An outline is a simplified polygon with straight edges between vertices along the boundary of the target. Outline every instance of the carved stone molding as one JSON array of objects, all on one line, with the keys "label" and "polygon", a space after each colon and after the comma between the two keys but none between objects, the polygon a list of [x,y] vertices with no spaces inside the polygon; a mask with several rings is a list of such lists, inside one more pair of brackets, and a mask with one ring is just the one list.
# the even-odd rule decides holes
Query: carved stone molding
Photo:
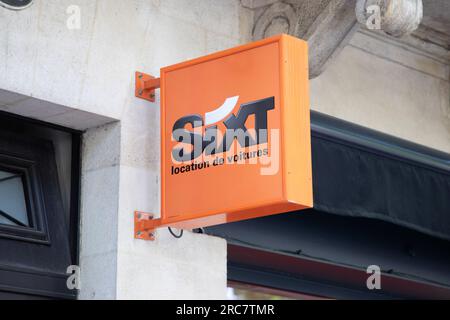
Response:
[{"label": "carved stone molding", "polygon": [[355,8],[356,0],[291,0],[279,1],[262,7],[255,0],[251,3],[255,9],[255,20],[253,30],[253,38],[257,40],[281,33],[289,34],[309,41],[310,66],[310,78],[318,76],[323,69],[327,61],[336,54],[347,42],[356,28],[357,23],[355,15]]},{"label": "carved stone molding", "polygon": [[281,2],[277,2],[267,7],[263,12],[257,19],[254,26],[253,33],[253,37],[256,39],[261,39],[277,34],[284,33],[288,34],[295,35],[297,30],[296,29],[297,21],[298,17],[295,8],[290,4]]},{"label": "carved stone molding", "polygon": [[277,0],[241,0],[242,5],[254,11],[253,39],[258,40],[275,34],[284,33],[290,34],[308,41],[310,57],[310,77],[313,78],[319,75],[329,63],[349,41],[355,32],[362,26],[366,28],[371,12],[366,9],[372,5],[378,6],[381,30],[392,36],[398,37],[410,34],[417,29],[421,22],[423,15],[423,9],[422,0]]}]

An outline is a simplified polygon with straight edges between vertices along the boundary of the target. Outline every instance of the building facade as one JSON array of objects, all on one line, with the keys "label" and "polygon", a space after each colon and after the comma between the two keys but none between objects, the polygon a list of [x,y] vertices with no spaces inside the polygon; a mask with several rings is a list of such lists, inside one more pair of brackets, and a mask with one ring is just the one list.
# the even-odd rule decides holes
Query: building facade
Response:
[{"label": "building facade", "polygon": [[[157,76],[163,67],[280,33],[287,33],[308,40],[310,44],[310,85],[311,109],[320,114],[313,124],[321,125],[326,122],[322,116],[331,116],[365,128],[366,142],[377,130],[379,146],[388,140],[392,150],[408,150],[408,155],[419,154],[420,164],[429,159],[433,170],[440,166],[436,193],[450,195],[450,66],[450,7],[445,0],[432,1],[392,0],[385,3],[402,3],[408,9],[392,12],[381,6],[381,30],[372,30],[358,21],[358,9],[368,1],[246,0],[132,0],[65,0],[53,1],[35,0],[22,10],[11,10],[11,6],[0,6],[0,69],[1,151],[36,159],[36,163],[47,163],[48,168],[39,168],[24,185],[24,191],[40,175],[42,192],[36,194],[33,206],[41,210],[28,226],[39,233],[16,235],[14,230],[0,230],[0,296],[54,297],[88,299],[226,299],[228,286],[239,284],[283,290],[283,284],[272,285],[247,274],[239,266],[253,264],[239,256],[254,256],[260,265],[271,259],[251,246],[241,252],[247,231],[245,224],[185,233],[181,239],[176,239],[165,229],[158,230],[155,241],[134,240],[133,211],[138,210],[158,214],[160,210],[160,95],[154,103],[135,98],[134,72],[138,70]],[[309,249],[323,260],[330,259],[340,266],[352,265],[356,273],[366,274],[366,267],[399,259],[404,267],[414,266],[411,272],[425,274],[419,282],[429,284],[416,297],[449,298],[450,282],[448,271],[450,234],[434,225],[449,223],[448,218],[434,220],[430,227],[423,227],[431,217],[425,204],[423,215],[408,224],[395,222],[411,220],[365,216],[345,219],[372,219],[380,233],[393,231],[399,238],[392,241],[410,241],[442,251],[408,261],[393,249],[389,257],[378,252],[386,252],[381,240],[378,248],[370,247],[371,239],[361,239],[359,243],[371,249],[356,262],[342,244],[342,255],[332,258],[332,248],[320,246],[325,230],[310,233],[302,242],[316,244]],[[310,288],[307,283],[299,284],[299,288],[285,287],[284,291],[300,295],[331,298],[356,297],[349,288],[367,286],[329,278],[324,268],[324,274],[308,275],[316,285]],[[329,241],[351,231],[352,222],[335,221],[340,215],[319,213],[320,220],[297,230],[313,230],[317,224],[338,226]],[[79,291],[66,289],[67,268],[71,265],[80,266],[81,282]],[[393,283],[386,296],[409,296]],[[274,234],[271,243],[259,242],[260,248],[268,249],[283,237]],[[291,254],[277,258],[286,265],[296,265]],[[7,179],[8,167],[29,167],[12,163],[9,155],[8,166],[0,162]],[[417,285],[416,280],[404,276],[402,288]],[[450,214],[449,201],[435,212]],[[368,225],[364,221],[357,228],[363,231]],[[296,280],[304,269],[299,265]],[[337,132],[341,124],[332,122]],[[277,270],[277,266],[267,266],[267,270]],[[331,282],[334,289],[324,289]]]}]

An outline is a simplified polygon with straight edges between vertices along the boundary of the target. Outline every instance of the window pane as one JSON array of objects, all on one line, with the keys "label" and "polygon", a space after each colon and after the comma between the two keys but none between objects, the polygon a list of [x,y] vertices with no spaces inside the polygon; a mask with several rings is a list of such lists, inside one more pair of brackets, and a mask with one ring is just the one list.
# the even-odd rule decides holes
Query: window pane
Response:
[{"label": "window pane", "polygon": [[228,287],[227,296],[228,300],[292,300],[293,298],[288,297],[278,293],[274,293],[262,292],[256,289],[248,289],[232,288]]},{"label": "window pane", "polygon": [[26,205],[23,183],[21,175],[14,173],[3,171],[0,170],[0,224],[27,227],[29,223]]},{"label": "window pane", "polygon": [[228,286],[227,296],[228,300],[323,300],[327,298],[289,291],[271,288],[252,284],[230,281],[228,282],[229,288]]}]

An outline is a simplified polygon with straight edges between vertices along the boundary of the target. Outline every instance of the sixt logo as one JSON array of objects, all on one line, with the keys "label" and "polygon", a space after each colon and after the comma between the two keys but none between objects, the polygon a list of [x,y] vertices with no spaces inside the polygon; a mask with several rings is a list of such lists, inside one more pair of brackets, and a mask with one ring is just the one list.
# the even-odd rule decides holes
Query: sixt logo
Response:
[{"label": "sixt logo", "polygon": [[[268,143],[268,112],[275,108],[273,97],[242,104],[236,115],[232,113],[239,100],[239,96],[234,96],[226,99],[222,106],[215,110],[205,114],[204,118],[200,115],[196,114],[185,116],[176,121],[172,130],[172,136],[173,140],[179,143],[172,151],[172,158],[174,162],[182,163],[194,160],[202,156],[211,156],[229,151],[236,139],[241,148],[246,148],[263,144]],[[254,116],[254,128],[248,129],[246,123],[250,116]],[[218,124],[222,121],[226,129],[224,134],[219,129]],[[188,126],[192,127],[192,130],[186,130]],[[267,155],[266,149],[263,155]]]}]

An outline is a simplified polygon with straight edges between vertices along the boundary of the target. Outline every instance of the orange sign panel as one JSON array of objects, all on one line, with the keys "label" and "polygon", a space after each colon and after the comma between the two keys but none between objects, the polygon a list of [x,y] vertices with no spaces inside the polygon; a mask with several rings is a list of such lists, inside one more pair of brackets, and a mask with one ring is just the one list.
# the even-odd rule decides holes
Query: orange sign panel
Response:
[{"label": "orange sign panel", "polygon": [[161,224],[188,229],[224,223],[312,207],[312,186],[307,43],[294,37],[281,35],[161,69],[161,175],[162,197]]}]

